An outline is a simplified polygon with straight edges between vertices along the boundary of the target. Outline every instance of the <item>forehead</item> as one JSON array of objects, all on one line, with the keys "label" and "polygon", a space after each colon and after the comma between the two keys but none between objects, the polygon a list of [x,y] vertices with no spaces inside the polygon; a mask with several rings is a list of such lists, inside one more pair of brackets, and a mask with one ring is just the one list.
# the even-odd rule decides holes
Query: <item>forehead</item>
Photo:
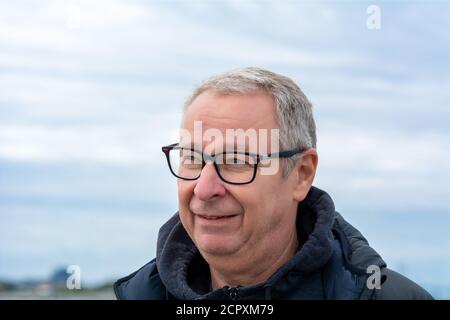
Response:
[{"label": "forehead", "polygon": [[194,130],[194,121],[201,121],[204,129],[215,128],[222,131],[229,129],[266,129],[277,128],[275,105],[272,97],[263,91],[242,95],[227,95],[216,93],[212,91],[206,91],[201,94],[188,106],[183,120],[182,127],[188,130]]}]

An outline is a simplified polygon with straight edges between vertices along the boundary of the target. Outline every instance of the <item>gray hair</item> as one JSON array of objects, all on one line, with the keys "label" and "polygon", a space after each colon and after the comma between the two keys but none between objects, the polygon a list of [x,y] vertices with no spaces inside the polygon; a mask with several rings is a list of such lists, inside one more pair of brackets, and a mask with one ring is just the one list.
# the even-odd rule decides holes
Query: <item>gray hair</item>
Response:
[{"label": "gray hair", "polygon": [[[253,67],[237,69],[213,76],[208,79],[195,88],[192,94],[186,101],[184,107],[184,113],[191,103],[202,93],[208,90],[221,94],[248,94],[263,90],[273,97],[276,107],[276,115],[278,124],[280,128],[280,146],[281,150],[316,148],[316,128],[312,110],[312,105],[298,86],[289,78],[264,69]],[[288,159],[283,173],[286,177],[294,167],[298,157],[294,157]]]}]

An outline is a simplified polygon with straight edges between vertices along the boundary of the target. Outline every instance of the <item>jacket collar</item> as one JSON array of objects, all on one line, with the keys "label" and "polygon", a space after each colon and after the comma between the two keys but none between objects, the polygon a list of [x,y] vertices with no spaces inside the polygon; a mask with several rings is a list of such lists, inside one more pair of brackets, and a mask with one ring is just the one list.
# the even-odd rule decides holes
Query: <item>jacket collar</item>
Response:
[{"label": "jacket collar", "polygon": [[[299,237],[300,247],[296,254],[280,268],[264,283],[253,286],[239,288],[240,293],[247,298],[255,295],[267,294],[267,287],[270,291],[282,283],[285,288],[287,282],[282,280],[290,273],[299,273],[305,275],[321,269],[327,262],[333,253],[333,246],[334,238],[332,230],[335,219],[335,210],[333,201],[327,193],[313,186],[304,201],[299,204],[297,214],[297,228]],[[209,268],[196,247],[181,224],[178,213],[176,213],[170,220],[161,227],[158,238],[156,262],[160,277],[165,286],[176,298],[183,299],[220,298],[228,293],[227,288],[222,288],[209,293]]]}]

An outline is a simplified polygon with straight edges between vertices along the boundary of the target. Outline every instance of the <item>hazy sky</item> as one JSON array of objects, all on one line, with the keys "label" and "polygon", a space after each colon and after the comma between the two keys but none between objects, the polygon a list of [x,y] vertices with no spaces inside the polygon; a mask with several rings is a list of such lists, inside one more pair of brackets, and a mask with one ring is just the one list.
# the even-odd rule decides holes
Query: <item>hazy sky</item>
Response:
[{"label": "hazy sky", "polygon": [[58,265],[75,264],[81,266],[83,279],[91,283],[129,274],[154,257],[158,227],[177,210],[176,181],[169,173],[160,146],[175,142],[182,103],[193,87],[212,74],[237,67],[259,66],[284,74],[295,80],[313,103],[318,131],[319,166],[315,185],[330,193],[338,210],[365,235],[390,266],[430,289],[434,285],[450,286],[450,32],[450,5],[444,2],[413,1],[377,2],[381,12],[381,29],[368,30],[366,9],[372,2],[340,1],[315,2],[285,1],[191,1],[0,1],[0,278],[46,277]]}]

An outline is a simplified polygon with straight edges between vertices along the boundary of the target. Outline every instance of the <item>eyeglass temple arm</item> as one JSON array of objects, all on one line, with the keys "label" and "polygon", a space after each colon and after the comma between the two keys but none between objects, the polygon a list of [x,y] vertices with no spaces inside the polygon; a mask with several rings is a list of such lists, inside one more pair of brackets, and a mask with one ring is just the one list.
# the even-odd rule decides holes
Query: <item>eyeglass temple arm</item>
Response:
[{"label": "eyeglass temple arm", "polygon": [[301,153],[305,150],[299,149],[294,149],[292,150],[288,150],[261,156],[261,160],[277,158],[288,158],[293,156],[296,154]]},{"label": "eyeglass temple arm", "polygon": [[163,146],[162,149],[162,151],[166,152],[167,151],[168,151],[172,148],[176,146],[178,146],[179,143],[173,143],[175,144],[171,144],[167,146]]}]

